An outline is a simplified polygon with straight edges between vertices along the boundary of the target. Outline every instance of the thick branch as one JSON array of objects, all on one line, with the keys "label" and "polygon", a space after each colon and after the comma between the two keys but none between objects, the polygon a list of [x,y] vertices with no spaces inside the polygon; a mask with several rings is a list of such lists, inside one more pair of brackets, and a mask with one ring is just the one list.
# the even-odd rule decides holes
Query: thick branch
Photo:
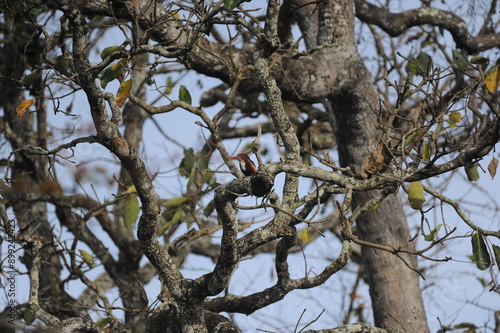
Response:
[{"label": "thick branch", "polygon": [[500,33],[481,35],[475,37],[470,34],[467,23],[460,17],[451,12],[446,11],[430,7],[424,7],[410,10],[399,13],[392,13],[368,2],[364,0],[355,0],[356,8],[356,16],[363,22],[376,25],[392,36],[398,36],[404,33],[410,28],[415,26],[428,25],[436,26],[447,30],[451,33],[458,48],[468,51],[473,54],[496,47],[500,44]]}]

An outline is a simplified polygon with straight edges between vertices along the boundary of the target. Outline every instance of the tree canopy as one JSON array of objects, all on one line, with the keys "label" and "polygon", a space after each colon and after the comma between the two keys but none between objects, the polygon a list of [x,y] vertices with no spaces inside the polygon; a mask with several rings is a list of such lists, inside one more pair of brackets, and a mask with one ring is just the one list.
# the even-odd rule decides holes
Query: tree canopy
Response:
[{"label": "tree canopy", "polygon": [[[482,312],[476,323],[453,315],[430,322],[437,315],[429,309],[434,302],[445,309],[443,284],[432,285],[432,272],[461,261],[481,284],[479,292],[498,297],[500,252],[497,193],[492,190],[498,165],[495,148],[500,136],[499,83],[500,70],[497,2],[420,1],[410,5],[397,2],[275,0],[263,1],[53,0],[23,0],[2,2],[0,68],[0,132],[2,141],[0,199],[3,285],[6,303],[0,318],[1,331],[114,332],[227,332],[263,330],[275,332],[414,332],[500,329],[499,308],[464,298]],[[312,297],[292,313],[291,296]],[[425,298],[427,287],[435,294]],[[22,291],[25,280],[30,292]]]}]

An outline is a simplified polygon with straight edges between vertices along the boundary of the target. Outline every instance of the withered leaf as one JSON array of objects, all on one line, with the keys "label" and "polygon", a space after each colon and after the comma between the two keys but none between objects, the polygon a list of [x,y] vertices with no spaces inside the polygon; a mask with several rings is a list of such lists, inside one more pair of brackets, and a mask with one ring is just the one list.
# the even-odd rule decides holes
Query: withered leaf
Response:
[{"label": "withered leaf", "polygon": [[497,158],[492,158],[492,159],[488,165],[488,171],[493,180],[496,174],[499,162]]},{"label": "withered leaf", "polygon": [[382,172],[386,170],[391,157],[389,150],[386,145],[382,142],[380,142],[377,147],[377,150],[371,152],[370,155],[365,158],[362,164],[361,170],[361,174],[364,178],[368,178],[372,175],[378,172]]}]

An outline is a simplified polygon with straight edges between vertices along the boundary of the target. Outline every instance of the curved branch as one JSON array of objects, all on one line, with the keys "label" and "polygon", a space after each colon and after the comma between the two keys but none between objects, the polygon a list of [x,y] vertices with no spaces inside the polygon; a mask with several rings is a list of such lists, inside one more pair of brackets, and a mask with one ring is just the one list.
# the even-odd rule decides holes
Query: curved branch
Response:
[{"label": "curved branch", "polygon": [[467,24],[462,18],[451,12],[431,7],[425,7],[409,10],[399,13],[392,13],[368,2],[364,0],[356,0],[356,16],[362,21],[369,24],[373,24],[379,27],[391,36],[399,36],[412,27],[423,25],[430,25],[440,27],[450,32],[458,48],[468,51],[473,54],[496,47],[500,45],[500,33],[481,35],[475,37],[470,34]]},{"label": "curved branch", "polygon": [[260,292],[247,296],[238,296],[230,294],[223,297],[212,299],[205,300],[205,309],[216,312],[220,312],[224,311],[250,314],[264,307],[274,303],[282,299],[290,292],[296,289],[309,289],[317,286],[323,283],[347,264],[347,260],[349,255],[350,245],[349,241],[344,241],[338,258],[327,266],[321,273],[313,277],[307,277],[299,279],[288,279],[286,274],[282,274],[280,279],[277,284]]}]

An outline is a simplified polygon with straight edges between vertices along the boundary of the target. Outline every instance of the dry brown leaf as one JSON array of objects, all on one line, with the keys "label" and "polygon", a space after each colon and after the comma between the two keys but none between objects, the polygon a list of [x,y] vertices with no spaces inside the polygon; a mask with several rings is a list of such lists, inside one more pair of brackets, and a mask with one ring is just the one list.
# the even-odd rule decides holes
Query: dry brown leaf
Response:
[{"label": "dry brown leaf", "polygon": [[34,99],[23,100],[17,107],[16,110],[18,117],[19,120],[21,120],[29,107],[33,105],[34,101]]},{"label": "dry brown leaf", "polygon": [[499,162],[498,159],[494,158],[492,158],[492,159],[488,165],[488,171],[493,180],[496,174]]},{"label": "dry brown leaf", "polygon": [[385,171],[390,160],[390,153],[388,149],[384,143],[380,142],[377,147],[377,150],[370,153],[370,155],[365,158],[362,164],[361,170],[361,174],[364,178],[368,178],[372,175],[376,173]]}]

